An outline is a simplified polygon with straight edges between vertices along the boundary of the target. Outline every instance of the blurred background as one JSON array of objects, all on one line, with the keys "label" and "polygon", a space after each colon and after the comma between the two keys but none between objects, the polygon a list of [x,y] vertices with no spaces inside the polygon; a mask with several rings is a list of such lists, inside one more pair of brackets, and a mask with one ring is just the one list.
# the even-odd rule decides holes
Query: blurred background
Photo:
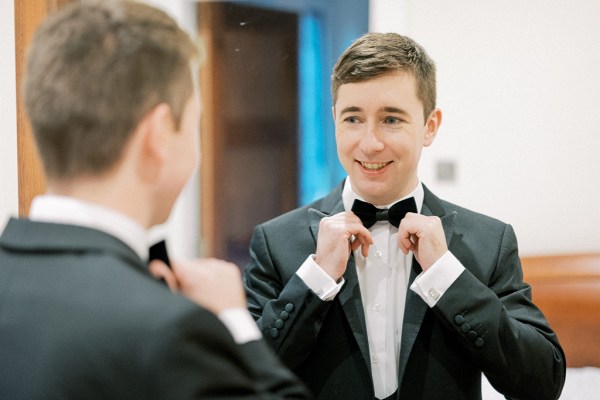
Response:
[{"label": "blurred background", "polygon": [[[352,41],[367,31],[396,32],[407,35],[423,45],[438,67],[438,106],[443,110],[443,122],[434,146],[424,150],[420,170],[421,180],[440,197],[513,224],[523,255],[600,252],[600,188],[600,135],[596,121],[600,103],[600,32],[596,26],[600,16],[600,2],[593,0],[505,0],[457,0],[450,2],[427,0],[276,0],[230,1],[146,0],[173,15],[190,34],[199,37],[207,56],[200,72],[203,109],[201,125],[201,168],[186,188],[168,224],[156,231],[168,236],[170,251],[176,257],[207,255],[227,258],[242,266],[247,262],[248,244],[254,225],[325,195],[346,176],[337,159],[331,114],[330,75],[335,60]],[[43,16],[71,0],[0,0],[0,115],[3,122],[0,152],[0,225],[9,215],[26,214],[31,196],[43,189],[43,179],[37,171],[17,93],[27,34]]]}]

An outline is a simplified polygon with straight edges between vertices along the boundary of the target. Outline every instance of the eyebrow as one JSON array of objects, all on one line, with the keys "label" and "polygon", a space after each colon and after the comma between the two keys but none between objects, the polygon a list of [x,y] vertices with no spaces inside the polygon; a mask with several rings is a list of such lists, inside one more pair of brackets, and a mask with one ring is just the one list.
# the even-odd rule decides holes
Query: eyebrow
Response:
[{"label": "eyebrow", "polygon": [[[378,112],[397,113],[395,114],[410,115],[404,110],[396,107],[390,106],[384,106],[379,109]],[[340,116],[341,115],[345,114],[343,113],[361,112],[363,110],[359,107],[355,106],[348,106],[341,110]]]},{"label": "eyebrow", "polygon": [[358,112],[362,111],[360,107],[354,106],[348,106],[341,110],[340,115],[344,114],[345,113],[354,112]]},{"label": "eyebrow", "polygon": [[395,107],[389,106],[386,106],[382,107],[377,111],[382,112],[395,113],[405,115],[409,115],[405,110]]}]

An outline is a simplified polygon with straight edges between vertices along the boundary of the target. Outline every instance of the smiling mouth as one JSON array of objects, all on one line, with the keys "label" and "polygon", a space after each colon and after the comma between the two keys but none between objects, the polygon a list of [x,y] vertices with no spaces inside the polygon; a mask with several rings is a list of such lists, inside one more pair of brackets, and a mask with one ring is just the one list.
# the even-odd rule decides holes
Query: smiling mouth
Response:
[{"label": "smiling mouth", "polygon": [[369,171],[377,171],[381,170],[391,163],[392,162],[387,162],[371,163],[359,161],[360,165],[365,169]]}]

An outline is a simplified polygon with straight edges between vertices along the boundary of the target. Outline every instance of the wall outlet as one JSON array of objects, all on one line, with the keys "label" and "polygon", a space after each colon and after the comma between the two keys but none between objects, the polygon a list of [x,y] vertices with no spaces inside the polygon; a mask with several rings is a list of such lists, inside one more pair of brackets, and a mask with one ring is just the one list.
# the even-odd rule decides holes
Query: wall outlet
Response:
[{"label": "wall outlet", "polygon": [[445,161],[438,161],[436,167],[436,177],[439,182],[444,182],[451,183],[456,181],[456,163],[453,161],[443,160]]}]

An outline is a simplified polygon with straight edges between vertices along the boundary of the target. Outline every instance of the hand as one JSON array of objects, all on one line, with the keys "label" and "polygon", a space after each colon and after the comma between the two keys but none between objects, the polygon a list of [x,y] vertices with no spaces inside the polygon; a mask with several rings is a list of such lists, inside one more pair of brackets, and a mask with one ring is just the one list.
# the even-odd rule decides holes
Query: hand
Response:
[{"label": "hand", "polygon": [[373,243],[371,233],[363,225],[358,217],[353,212],[342,212],[330,217],[325,217],[320,221],[315,262],[330,276],[337,282],[345,272],[350,252],[356,250],[360,245],[362,254],[366,257],[368,253],[368,246]]},{"label": "hand", "polygon": [[240,271],[236,265],[222,260],[209,258],[190,261],[172,261],[172,270],[159,260],[151,261],[150,270],[155,277],[164,279],[171,290],[175,292],[179,292],[191,300],[217,314],[224,310],[232,308],[245,308],[247,304],[242,284]]},{"label": "hand", "polygon": [[398,234],[398,245],[405,255],[411,250],[424,271],[428,270],[435,262],[445,254],[448,249],[441,221],[438,217],[433,216],[429,216],[413,213],[408,213],[400,224]]}]

